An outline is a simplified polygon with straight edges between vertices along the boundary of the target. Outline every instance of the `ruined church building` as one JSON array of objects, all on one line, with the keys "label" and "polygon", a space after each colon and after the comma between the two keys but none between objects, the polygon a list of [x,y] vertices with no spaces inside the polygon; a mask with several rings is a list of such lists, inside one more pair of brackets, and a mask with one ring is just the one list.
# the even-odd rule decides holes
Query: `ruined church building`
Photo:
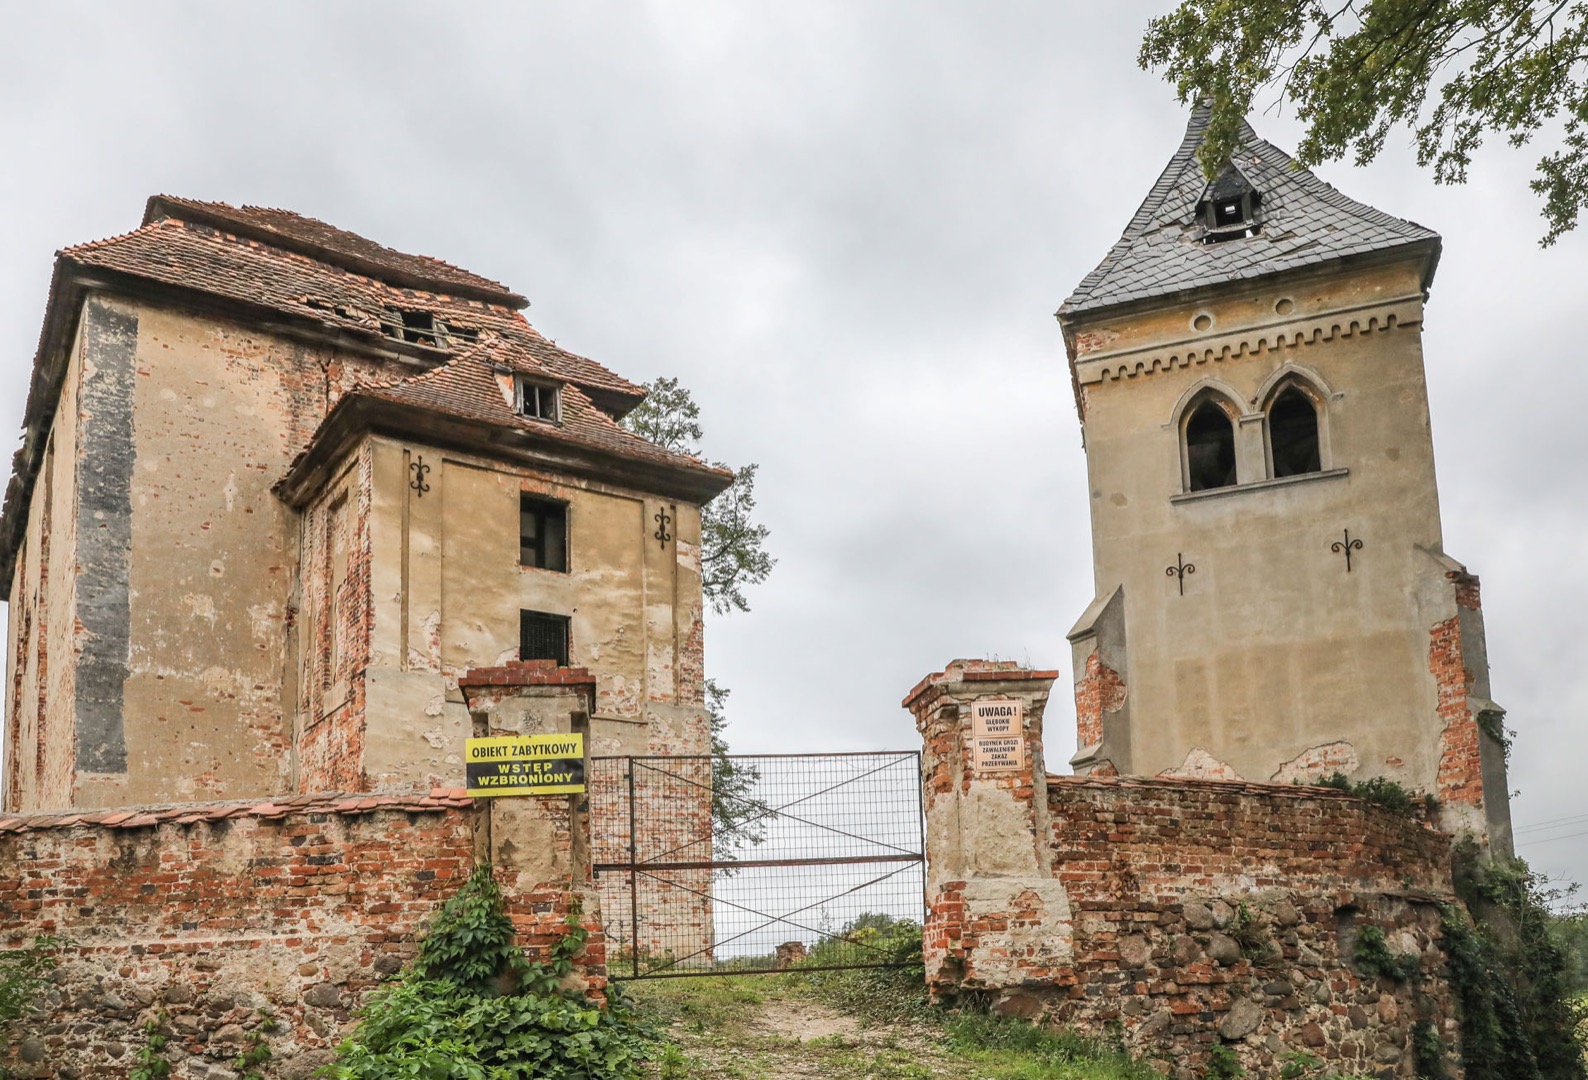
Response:
[{"label": "ruined church building", "polygon": [[[704,674],[700,511],[733,476],[623,429],[644,388],[550,341],[524,319],[525,299],[501,284],[289,212],[155,196],[136,231],[58,253],[12,477],[0,513],[0,580],[9,604],[4,772],[0,796],[0,949],[51,933],[75,939],[38,1032],[0,1053],[34,1079],[120,1074],[151,1015],[181,1032],[184,1078],[236,1056],[223,1035],[263,1008],[282,1019],[272,1052],[301,1076],[331,1060],[366,994],[410,959],[426,921],[480,863],[490,862],[525,950],[540,957],[576,917],[589,932],[569,982],[599,998],[613,957],[665,950],[714,963],[712,760]],[[1435,232],[1348,199],[1245,127],[1238,152],[1210,182],[1196,158],[1209,120],[1203,109],[1116,245],[1058,309],[1087,456],[1095,596],[1070,632],[1077,734],[1072,776],[1047,770],[1041,725],[1056,673],[998,661],[955,661],[904,699],[923,741],[921,789],[905,802],[925,848],[891,853],[924,866],[923,961],[933,994],[976,993],[1005,1011],[1069,1024],[1195,1075],[1217,1046],[1267,1076],[1291,1048],[1409,1079],[1428,1052],[1454,1067],[1459,1026],[1439,941],[1455,836],[1511,851],[1500,706],[1491,701],[1477,578],[1443,550],[1420,330],[1441,247]],[[593,768],[588,796],[472,800],[461,786],[470,735],[586,733],[587,756],[696,755],[702,778],[669,774],[649,817],[636,817],[632,760],[626,817]],[[1403,813],[1312,782],[1332,774],[1392,780],[1438,800]],[[1371,926],[1420,976],[1394,985],[1356,962],[1357,928]],[[602,846],[629,854],[628,919],[597,876]],[[654,862],[638,885],[641,841],[666,855],[696,847],[701,862]],[[690,898],[675,916],[651,902],[671,890]]]}]

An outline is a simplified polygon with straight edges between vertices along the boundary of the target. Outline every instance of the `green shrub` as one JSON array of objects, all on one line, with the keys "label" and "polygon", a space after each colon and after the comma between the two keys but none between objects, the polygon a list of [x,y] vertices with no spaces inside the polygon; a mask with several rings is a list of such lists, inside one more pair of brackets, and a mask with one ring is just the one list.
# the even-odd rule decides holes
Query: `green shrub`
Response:
[{"label": "green shrub", "polygon": [[560,988],[587,936],[574,917],[546,963],[530,963],[513,943],[513,930],[489,867],[480,867],[431,923],[415,962],[362,1009],[360,1025],[325,1072],[333,1080],[477,1080],[487,1077],[532,1077],[538,1080],[632,1080],[653,1044],[650,1031],[639,1023],[614,990],[609,1006],[601,1008],[577,992]]},{"label": "green shrub", "polygon": [[1374,777],[1361,781],[1354,781],[1340,771],[1327,776],[1317,778],[1312,782],[1317,786],[1335,788],[1398,813],[1410,815],[1419,806],[1430,816],[1438,812],[1438,804],[1432,795],[1419,793],[1406,788],[1398,782],[1381,777]]},{"label": "green shrub", "polygon": [[1415,953],[1396,954],[1391,951],[1381,929],[1370,925],[1360,929],[1355,950],[1354,961],[1358,969],[1371,977],[1388,979],[1396,983],[1403,983],[1419,978],[1421,971],[1421,957]]},{"label": "green shrub", "polygon": [[33,1008],[40,992],[48,982],[50,974],[58,964],[59,952],[69,944],[66,940],[49,936],[36,936],[29,946],[12,950],[0,950],[0,1032],[4,1032]]},{"label": "green shrub", "polygon": [[1447,906],[1442,922],[1443,942],[1449,963],[1450,980],[1461,1014],[1461,1051],[1467,1080],[1584,1080],[1583,1048],[1576,1034],[1585,1014],[1583,1002],[1573,1000],[1567,957],[1554,931],[1548,904],[1555,895],[1522,860],[1485,860],[1472,840],[1459,843],[1454,857],[1456,890],[1468,910]]}]

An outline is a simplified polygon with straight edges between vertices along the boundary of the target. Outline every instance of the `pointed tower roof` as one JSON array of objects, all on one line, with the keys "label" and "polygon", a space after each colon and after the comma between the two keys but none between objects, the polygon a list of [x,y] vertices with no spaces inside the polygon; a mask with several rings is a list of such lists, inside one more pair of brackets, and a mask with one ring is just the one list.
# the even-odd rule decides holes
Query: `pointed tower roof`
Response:
[{"label": "pointed tower roof", "polygon": [[[1057,313],[1063,317],[1338,260],[1417,245],[1427,248],[1424,287],[1431,282],[1439,253],[1439,235],[1411,221],[1397,218],[1351,199],[1295,163],[1290,156],[1262,139],[1243,121],[1239,150],[1211,185],[1196,156],[1209,124],[1210,109],[1201,105],[1193,111],[1183,141],[1115,245],[1099,265],[1082,280]],[[1255,230],[1234,239],[1211,239],[1201,212],[1209,199],[1221,200],[1247,186],[1255,196]]]}]

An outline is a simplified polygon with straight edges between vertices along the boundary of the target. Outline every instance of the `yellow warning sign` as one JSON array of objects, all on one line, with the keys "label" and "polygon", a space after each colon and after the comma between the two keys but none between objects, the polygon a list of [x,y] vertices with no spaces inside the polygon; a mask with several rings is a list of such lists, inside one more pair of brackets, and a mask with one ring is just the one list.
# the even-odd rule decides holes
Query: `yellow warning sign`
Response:
[{"label": "yellow warning sign", "polygon": [[474,797],[562,795],[585,793],[584,734],[558,735],[510,736],[468,739],[466,749],[466,774],[467,794]]}]

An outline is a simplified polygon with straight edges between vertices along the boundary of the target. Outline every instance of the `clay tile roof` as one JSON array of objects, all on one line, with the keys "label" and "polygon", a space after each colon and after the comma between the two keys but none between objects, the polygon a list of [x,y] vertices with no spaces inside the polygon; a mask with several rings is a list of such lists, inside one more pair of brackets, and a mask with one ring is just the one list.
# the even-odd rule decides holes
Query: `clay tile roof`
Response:
[{"label": "clay tile roof", "polygon": [[[174,216],[154,219],[132,233],[67,248],[59,254],[68,263],[125,274],[164,285],[190,289],[271,310],[377,341],[384,337],[380,318],[401,309],[422,309],[444,318],[452,327],[477,334],[492,331],[516,344],[518,350],[543,362],[548,372],[604,396],[601,405],[620,415],[644,398],[644,389],[590,359],[557,346],[538,332],[513,307],[436,292],[419,292],[340,267],[303,252],[282,249],[270,243]],[[447,350],[426,350],[442,361]]]},{"label": "clay tile roof", "polygon": [[430,257],[404,253],[313,218],[283,209],[249,206],[235,207],[223,202],[211,202],[159,194],[147,202],[144,225],[169,217],[207,224],[376,277],[441,292],[483,293],[482,298],[516,307],[525,306],[526,300],[500,283]]},{"label": "clay tile roof", "polygon": [[348,393],[347,398],[367,397],[531,433],[551,442],[579,445],[621,457],[720,476],[724,488],[731,482],[732,473],[688,455],[674,453],[626,430],[596,406],[580,388],[570,383],[561,383],[559,423],[519,415],[509,397],[512,375],[519,374],[555,379],[556,373],[535,351],[511,340],[488,339],[429,372],[391,383],[362,386]]},{"label": "clay tile roof", "polygon": [[1253,236],[1206,244],[1195,211],[1210,186],[1197,157],[1211,115],[1207,107],[1198,107],[1192,113],[1183,141],[1108,255],[1083,279],[1059,310],[1060,317],[1171,295],[1237,279],[1247,279],[1345,258],[1420,244],[1431,249],[1424,285],[1430,282],[1438,256],[1439,238],[1433,231],[1354,201],[1294,162],[1290,156],[1259,137],[1243,122],[1241,144],[1231,163],[1261,197],[1257,217],[1262,228]]}]

